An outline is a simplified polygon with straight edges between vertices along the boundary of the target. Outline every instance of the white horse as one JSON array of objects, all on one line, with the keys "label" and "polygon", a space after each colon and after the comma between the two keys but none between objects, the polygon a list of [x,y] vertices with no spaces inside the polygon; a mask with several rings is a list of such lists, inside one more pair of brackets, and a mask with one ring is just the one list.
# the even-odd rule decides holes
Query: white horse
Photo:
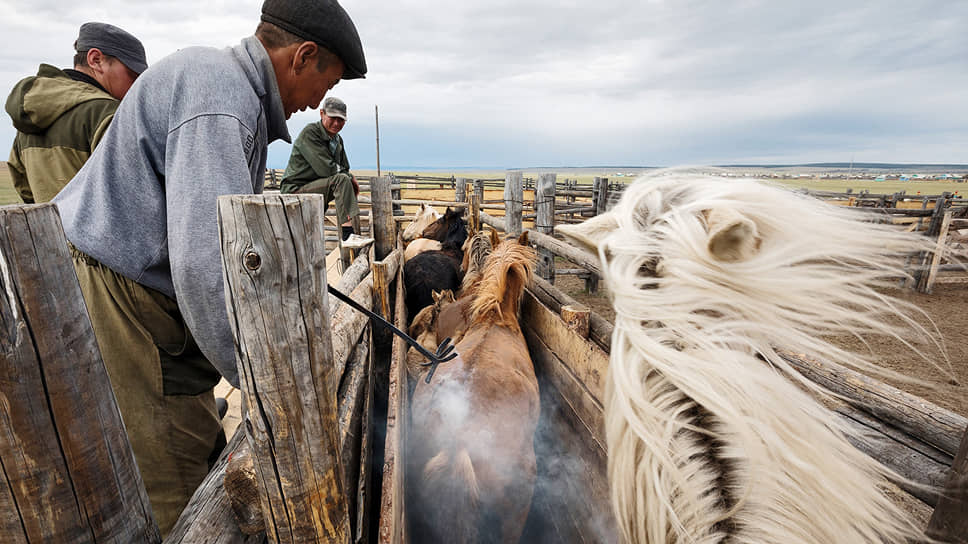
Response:
[{"label": "white horse", "polygon": [[404,230],[402,236],[404,243],[408,243],[411,241],[421,237],[423,230],[432,223],[441,217],[441,214],[435,210],[432,206],[425,204],[421,204],[418,212],[416,213],[415,218]]},{"label": "white horse", "polygon": [[[557,230],[598,253],[616,313],[605,402],[609,481],[612,505],[621,532],[626,542],[659,544],[740,542],[792,544],[890,542],[924,538],[916,526],[878,488],[879,481],[899,477],[850,445],[838,420],[802,389],[820,389],[804,379],[779,356],[774,346],[875,371],[863,357],[840,350],[823,338],[830,334],[886,334],[896,338],[933,337],[909,316],[918,309],[886,295],[879,287],[896,285],[904,255],[928,247],[925,239],[873,221],[873,217],[750,180],[725,180],[673,172],[641,179],[627,189],[614,209],[582,224],[561,227]],[[902,315],[903,327],[888,325],[887,315]]]}]

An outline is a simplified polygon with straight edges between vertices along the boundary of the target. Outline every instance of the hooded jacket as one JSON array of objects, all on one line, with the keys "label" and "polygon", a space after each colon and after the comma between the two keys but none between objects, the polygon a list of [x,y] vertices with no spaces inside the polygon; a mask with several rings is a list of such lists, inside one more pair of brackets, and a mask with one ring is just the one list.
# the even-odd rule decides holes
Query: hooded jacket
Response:
[{"label": "hooded jacket", "polygon": [[38,203],[50,201],[74,176],[90,156],[113,117],[119,102],[109,94],[91,84],[73,79],[64,70],[42,63],[36,76],[25,78],[16,84],[6,101],[6,110],[18,132],[15,138],[8,165],[16,189],[24,203]]}]

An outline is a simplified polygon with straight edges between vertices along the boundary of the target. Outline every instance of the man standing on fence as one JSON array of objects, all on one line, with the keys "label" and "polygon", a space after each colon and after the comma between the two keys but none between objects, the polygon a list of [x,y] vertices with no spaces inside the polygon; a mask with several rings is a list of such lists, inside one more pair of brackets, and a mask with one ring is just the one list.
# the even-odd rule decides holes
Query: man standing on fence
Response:
[{"label": "man standing on fence", "polygon": [[342,137],[338,134],[345,124],[347,116],[346,104],[337,97],[328,97],[320,111],[321,121],[308,124],[296,139],[280,188],[280,193],[315,193],[325,195],[326,205],[334,200],[338,223],[342,223],[342,239],[346,240],[353,231],[352,219],[359,215],[358,201],[359,185],[351,173]]},{"label": "man standing on fence", "polygon": [[256,33],[232,48],[184,48],[153,65],[132,87],[96,152],[56,199],[98,341],[159,527],[167,535],[208,469],[221,427],[212,392],[221,375],[238,388],[236,350],[225,305],[216,204],[219,195],[262,193],[268,144],[275,139],[290,140],[285,120],[298,110],[318,107],[327,92],[342,79],[364,78],[366,66],[362,45],[353,22],[336,0],[265,0]]},{"label": "man standing on fence", "polygon": [[141,42],[131,34],[113,25],[96,22],[82,24],[75,45],[74,68],[62,70],[47,64],[41,64],[37,74],[19,81],[7,98],[6,109],[17,132],[8,162],[14,186],[23,202],[28,204],[48,202],[69,182],[89,157],[108,127],[120,102],[139,74],[147,68],[145,51]]}]

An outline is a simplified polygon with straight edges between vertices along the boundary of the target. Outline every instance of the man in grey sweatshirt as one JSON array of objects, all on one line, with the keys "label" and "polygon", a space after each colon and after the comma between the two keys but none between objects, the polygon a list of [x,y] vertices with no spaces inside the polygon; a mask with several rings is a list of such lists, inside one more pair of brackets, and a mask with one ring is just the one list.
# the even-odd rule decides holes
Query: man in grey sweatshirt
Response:
[{"label": "man in grey sweatshirt", "polygon": [[290,140],[285,120],[295,111],[316,107],[340,79],[364,78],[366,66],[360,38],[349,16],[335,0],[266,0],[256,33],[231,49],[185,48],[154,64],[132,86],[95,153],[56,199],[98,341],[160,530],[166,535],[205,474],[220,430],[212,389],[221,375],[238,388],[234,343],[225,307],[215,203],[219,195],[262,193],[268,143],[277,139]]}]

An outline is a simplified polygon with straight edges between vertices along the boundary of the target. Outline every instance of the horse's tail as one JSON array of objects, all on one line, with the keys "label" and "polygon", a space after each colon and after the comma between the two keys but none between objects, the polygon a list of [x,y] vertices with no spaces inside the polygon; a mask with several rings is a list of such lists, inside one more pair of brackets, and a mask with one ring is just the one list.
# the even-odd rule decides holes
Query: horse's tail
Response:
[{"label": "horse's tail", "polygon": [[469,544],[477,542],[481,515],[480,492],[472,462],[466,449],[461,449],[453,456],[446,452],[441,452],[429,460],[424,468],[422,476],[422,489],[434,492],[433,496],[422,497],[421,504],[427,524],[428,534],[423,535],[426,542],[448,542]]},{"label": "horse's tail", "polygon": [[484,322],[517,328],[517,311],[525,286],[530,282],[537,253],[528,244],[527,233],[523,233],[517,240],[507,240],[493,249],[485,264],[484,270],[476,291],[475,299],[472,305],[472,323]]}]

